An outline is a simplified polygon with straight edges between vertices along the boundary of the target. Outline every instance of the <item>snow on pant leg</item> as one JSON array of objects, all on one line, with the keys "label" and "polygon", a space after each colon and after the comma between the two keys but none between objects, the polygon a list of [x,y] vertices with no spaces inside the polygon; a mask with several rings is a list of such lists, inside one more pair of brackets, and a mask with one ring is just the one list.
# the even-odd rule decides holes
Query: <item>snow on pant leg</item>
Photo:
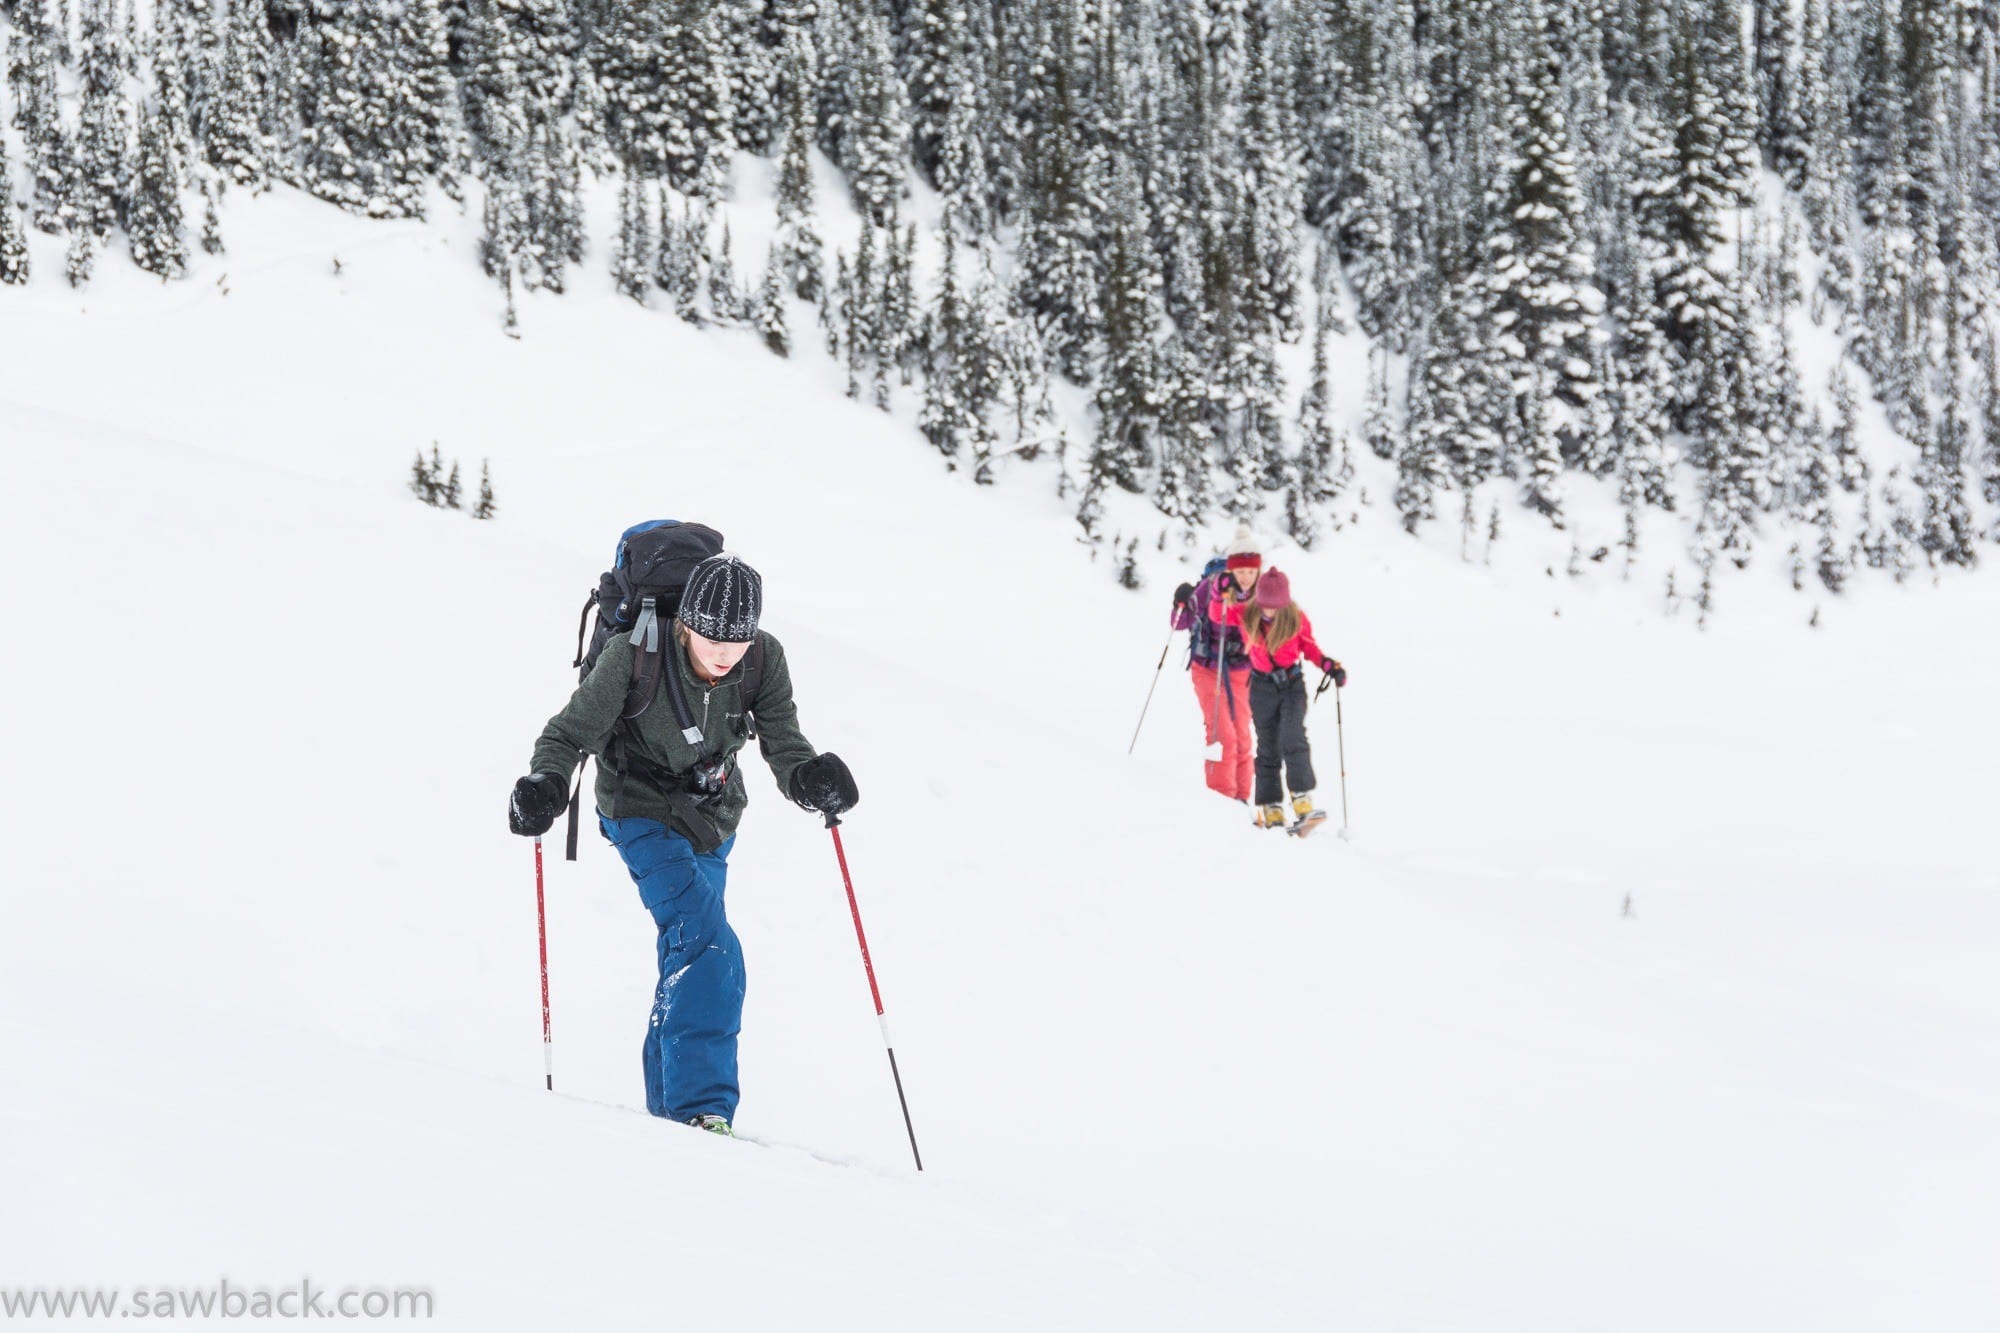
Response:
[{"label": "snow on pant leg", "polygon": [[1225,769],[1230,780],[1228,794],[1239,800],[1248,802],[1253,795],[1254,750],[1252,713],[1249,698],[1250,669],[1247,665],[1230,671],[1228,681],[1228,695],[1225,701],[1227,723],[1224,734]]},{"label": "snow on pant leg", "polygon": [[1306,716],[1309,702],[1303,671],[1289,678],[1279,689],[1279,742],[1282,747],[1286,781],[1290,791],[1295,795],[1314,791],[1316,784],[1306,726]]},{"label": "snow on pant leg", "polygon": [[1250,709],[1256,732],[1255,778],[1254,801],[1260,805],[1278,804],[1284,799],[1281,778],[1282,753],[1280,739],[1281,717],[1281,689],[1267,672],[1253,672],[1249,686]]},{"label": "snow on pant leg", "polygon": [[1190,668],[1190,675],[1203,714],[1205,743],[1211,756],[1220,745],[1220,758],[1207,758],[1204,764],[1205,781],[1210,788],[1225,795],[1234,796],[1234,779],[1225,714],[1226,702],[1218,693],[1217,671],[1195,662]]},{"label": "snow on pant leg", "polygon": [[696,853],[688,841],[656,820],[600,820],[600,826],[620,852],[654,921],[659,975],[645,1043],[643,1064],[649,1112],[679,1121],[710,1112],[733,1120],[738,1101],[737,1045],[747,981],[740,946],[724,912],[727,860],[733,837],[709,854]]}]

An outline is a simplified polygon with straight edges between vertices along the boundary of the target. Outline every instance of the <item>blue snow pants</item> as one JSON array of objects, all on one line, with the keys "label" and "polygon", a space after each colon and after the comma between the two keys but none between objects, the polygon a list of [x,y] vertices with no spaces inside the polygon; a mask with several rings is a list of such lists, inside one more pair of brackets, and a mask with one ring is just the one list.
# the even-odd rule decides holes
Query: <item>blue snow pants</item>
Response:
[{"label": "blue snow pants", "polygon": [[649,1112],[681,1122],[711,1112],[733,1121],[738,1103],[737,1045],[747,981],[738,939],[723,914],[728,855],[735,840],[732,836],[711,853],[701,854],[683,837],[659,821],[645,818],[608,819],[599,814],[600,830],[619,852],[657,926],[658,981],[642,1060]]}]

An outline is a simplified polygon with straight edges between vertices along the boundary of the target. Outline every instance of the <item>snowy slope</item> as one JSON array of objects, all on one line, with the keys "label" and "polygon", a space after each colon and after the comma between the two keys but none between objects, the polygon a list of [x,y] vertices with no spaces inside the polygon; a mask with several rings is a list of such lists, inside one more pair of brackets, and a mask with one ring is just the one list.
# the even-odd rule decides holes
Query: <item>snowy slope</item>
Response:
[{"label": "snowy slope", "polygon": [[[494,334],[490,293],[467,264],[439,262],[449,233],[372,228],[275,195],[242,210],[228,287],[153,288],[111,265],[85,301],[36,283],[0,331],[0,543],[10,635],[0,895],[0,1284],[289,1283],[429,1286],[448,1326],[833,1328],[1980,1329],[1999,1319],[2000,1035],[1989,964],[2000,916],[1989,839],[1998,720],[1987,696],[2000,586],[1864,590],[1808,632],[1796,600],[1753,584],[1706,635],[1607,571],[1568,581],[1523,539],[1477,569],[1374,520],[1284,567],[1353,678],[1344,702],[1356,841],[1263,838],[1199,785],[1196,709],[1171,661],[1133,758],[1124,752],[1163,639],[1167,556],[1135,598],[1085,558],[1045,471],[974,489],[897,423],[838,397],[831,371],[589,293],[529,306],[520,343]],[[767,574],[769,623],[792,655],[807,735],[851,760],[865,795],[845,833],[929,1171],[912,1173],[827,836],[757,766],[730,897],[750,969],[741,1144],[712,1141],[642,1115],[637,1053],[652,985],[651,929],[612,853],[594,840],[548,884],[558,1097],[542,1092],[530,850],[500,824],[501,797],[567,689],[575,609],[620,526],[664,512],[709,520]],[[503,515],[494,525],[422,508],[399,489],[410,452],[433,441],[470,465],[492,456]],[[1312,719],[1330,798],[1336,770],[1330,709]]]}]

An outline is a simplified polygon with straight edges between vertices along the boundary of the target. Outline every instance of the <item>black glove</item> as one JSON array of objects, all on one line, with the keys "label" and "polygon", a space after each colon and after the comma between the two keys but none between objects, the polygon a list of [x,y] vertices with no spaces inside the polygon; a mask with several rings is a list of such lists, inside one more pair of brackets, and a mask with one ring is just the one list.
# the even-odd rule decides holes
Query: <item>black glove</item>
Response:
[{"label": "black glove", "polygon": [[788,793],[793,800],[805,808],[836,816],[858,804],[858,790],[852,775],[845,763],[835,754],[824,753],[799,765],[794,771],[789,782]]},{"label": "black glove", "polygon": [[1343,666],[1335,659],[1328,657],[1321,664],[1322,671],[1331,676],[1337,687],[1344,687],[1347,680],[1347,674]]},{"label": "black glove", "polygon": [[1176,611],[1191,604],[1194,588],[1192,584],[1183,582],[1175,590],[1173,600],[1173,606]]},{"label": "black glove", "polygon": [[525,836],[540,836],[548,831],[556,818],[564,812],[568,803],[567,783],[553,774],[540,773],[520,778],[513,788],[509,803],[509,828],[515,834]]}]

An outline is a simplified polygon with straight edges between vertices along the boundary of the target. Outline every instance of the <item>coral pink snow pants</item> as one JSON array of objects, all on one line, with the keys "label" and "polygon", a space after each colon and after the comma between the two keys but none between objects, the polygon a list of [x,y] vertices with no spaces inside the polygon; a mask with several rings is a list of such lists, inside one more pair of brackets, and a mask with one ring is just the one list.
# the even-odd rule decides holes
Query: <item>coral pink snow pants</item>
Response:
[{"label": "coral pink snow pants", "polygon": [[1205,763],[1206,784],[1214,791],[1237,800],[1249,801],[1252,795],[1254,767],[1252,720],[1248,697],[1250,672],[1247,665],[1228,670],[1227,690],[1218,691],[1217,670],[1197,663],[1189,671],[1203,713],[1206,739],[1212,756],[1220,743],[1220,758],[1209,758]]}]

